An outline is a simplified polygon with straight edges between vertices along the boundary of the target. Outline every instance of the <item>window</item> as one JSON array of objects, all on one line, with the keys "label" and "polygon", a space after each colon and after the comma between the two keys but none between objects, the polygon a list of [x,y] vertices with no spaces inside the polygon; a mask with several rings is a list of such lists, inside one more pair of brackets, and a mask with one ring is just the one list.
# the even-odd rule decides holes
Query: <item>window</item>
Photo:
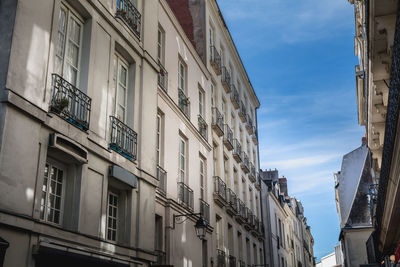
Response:
[{"label": "window", "polygon": [[204,115],[204,90],[203,92],[200,88],[199,90],[199,114],[202,118],[206,117]]},{"label": "window", "polygon": [[231,226],[228,222],[228,245],[229,255],[234,255],[234,246],[233,233],[233,229],[232,224]]},{"label": "window", "polygon": [[209,30],[209,40],[210,46],[214,46],[214,31],[212,27],[210,27]]},{"label": "window", "polygon": [[226,155],[224,153],[223,160],[224,175],[224,179],[223,177],[225,183],[228,184],[229,172],[228,163],[228,159]]},{"label": "window", "polygon": [[158,31],[157,49],[157,58],[159,63],[164,64],[164,51],[165,37],[165,33],[163,29],[159,26]]},{"label": "window", "polygon": [[247,261],[248,265],[252,265],[250,264],[251,262],[251,258],[250,245],[250,241],[247,237],[246,239],[246,250],[247,254],[246,252],[247,256],[246,254],[247,258]]},{"label": "window", "polygon": [[127,114],[127,109],[128,87],[128,65],[117,53],[114,58],[114,77],[116,85],[115,108],[115,114],[118,119],[126,124]]},{"label": "window", "polygon": [[223,248],[223,233],[222,224],[222,220],[220,216],[216,215],[216,240],[218,250]]},{"label": "window", "polygon": [[82,44],[82,33],[83,25],[82,20],[77,17],[71,10],[64,5],[61,5],[58,21],[58,37],[56,51],[56,72],[69,82],[75,86],[79,85],[78,84],[80,69],[80,60]]},{"label": "window", "polygon": [[253,243],[253,265],[258,265],[258,261],[257,263],[258,260],[257,253],[257,248],[255,243]]},{"label": "window", "polygon": [[163,145],[164,141],[163,142],[164,137],[163,134],[164,120],[164,116],[160,111],[157,115],[157,119],[156,134],[157,136],[156,147],[157,165],[162,167],[164,166],[163,162],[164,158],[164,149]]},{"label": "window", "polygon": [[185,182],[186,172],[186,141],[182,138],[180,138],[179,145],[179,176],[180,182],[184,183]]},{"label": "window", "polygon": [[65,182],[64,182],[66,175],[65,171],[65,167],[63,168],[54,164],[46,163],[45,168],[44,174],[44,178],[42,190],[42,194],[40,212],[40,219],[57,224],[61,224],[62,214],[62,209],[63,203]]},{"label": "window", "polygon": [[107,224],[107,239],[112,241],[116,241],[117,240],[117,236],[118,210],[118,205],[119,199],[118,195],[110,191],[108,193]]},{"label": "window", "polygon": [[226,103],[224,99],[222,99],[222,113],[224,117],[224,121],[227,122],[227,116],[226,112],[227,114],[226,109]]},{"label": "window", "polygon": [[219,154],[218,145],[215,143],[213,143],[213,175],[215,176],[219,176],[219,172],[218,155]]},{"label": "window", "polygon": [[244,178],[242,176],[242,199],[245,204],[247,202],[246,191],[246,183]]},{"label": "window", "polygon": [[186,92],[186,68],[182,60],[179,60],[178,69],[178,89],[183,90],[181,91]]},{"label": "window", "polygon": [[215,84],[211,83],[211,107],[215,107],[215,97],[214,93],[215,95],[214,85]]},{"label": "window", "polygon": [[234,176],[233,174],[234,180],[234,189],[235,193],[239,198],[239,183],[238,185],[239,180],[238,176],[238,172],[236,168],[233,168],[233,172]]},{"label": "window", "polygon": [[221,62],[222,66],[225,66],[225,57],[224,48],[221,44],[220,52],[221,58]]},{"label": "window", "polygon": [[163,217],[156,214],[155,217],[155,250],[158,251],[163,251]]},{"label": "window", "polygon": [[243,249],[242,236],[241,232],[238,231],[237,234],[238,244],[239,256],[239,260],[242,261],[243,259]]},{"label": "window", "polygon": [[253,192],[250,186],[249,189],[249,208],[254,212],[253,197]]},{"label": "window", "polygon": [[205,200],[206,192],[205,194],[206,183],[205,178],[206,176],[205,171],[205,167],[206,165],[203,159],[200,159],[200,196],[202,200]]}]

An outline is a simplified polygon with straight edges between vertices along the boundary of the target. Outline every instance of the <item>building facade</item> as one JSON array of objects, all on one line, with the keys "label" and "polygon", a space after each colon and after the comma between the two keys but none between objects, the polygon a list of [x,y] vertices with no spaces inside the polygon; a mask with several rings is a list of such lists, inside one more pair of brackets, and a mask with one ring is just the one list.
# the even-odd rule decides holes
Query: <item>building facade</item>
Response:
[{"label": "building facade", "polygon": [[315,266],[313,251],[314,240],[304,214],[304,210],[300,201],[288,195],[287,179],[284,177],[279,178],[278,170],[261,171],[261,195],[263,215],[263,220],[265,231],[265,238],[264,243],[266,254],[266,259],[269,266],[290,267]]},{"label": "building facade", "polygon": [[[1,31],[5,37],[1,39],[0,95],[0,239],[7,247],[3,266],[69,266],[73,264],[92,266],[238,266],[263,265],[265,260],[263,243],[264,235],[261,219],[257,123],[257,109],[260,105],[220,11],[216,1],[152,1],[134,0],[62,1],[40,2],[5,0],[1,12]],[[205,237],[200,236],[194,227],[201,217],[207,222]]]},{"label": "building facade", "polygon": [[400,192],[399,157],[400,153],[398,142],[399,97],[399,74],[400,42],[399,17],[399,6],[397,1],[384,0],[380,1],[371,0],[367,1],[348,1],[354,5],[356,34],[355,39],[355,51],[360,63],[356,67],[356,84],[359,124],[365,126],[366,132],[367,144],[372,156],[372,173],[374,181],[371,185],[371,210],[375,231],[367,241],[368,259],[370,263],[379,263],[393,255],[397,255],[395,261],[400,261],[400,231],[398,225],[400,218]]}]

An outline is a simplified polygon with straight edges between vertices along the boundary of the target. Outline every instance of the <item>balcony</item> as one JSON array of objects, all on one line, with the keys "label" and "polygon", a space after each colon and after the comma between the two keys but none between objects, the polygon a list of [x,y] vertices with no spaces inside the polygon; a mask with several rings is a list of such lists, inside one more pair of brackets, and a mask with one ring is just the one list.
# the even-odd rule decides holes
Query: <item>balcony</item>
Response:
[{"label": "balcony", "polygon": [[141,19],[141,15],[139,12],[130,0],[117,0],[116,15],[117,18],[121,18],[131,29],[138,38],[140,38]]},{"label": "balcony", "polygon": [[227,200],[228,204],[227,209],[227,213],[233,216],[237,214],[238,211],[237,198],[236,194],[229,188],[228,187],[227,194]]},{"label": "balcony", "polygon": [[217,249],[217,262],[216,266],[219,267],[227,267],[226,264],[226,257],[225,252],[219,249]]},{"label": "balcony", "polygon": [[247,118],[246,129],[250,136],[253,132],[253,122],[249,114],[247,114]]},{"label": "balcony", "polygon": [[240,108],[238,114],[243,124],[244,123],[246,122],[246,108],[243,102],[244,101],[240,101]]},{"label": "balcony", "polygon": [[218,176],[214,176],[214,199],[217,204],[222,207],[226,205],[227,205],[227,191],[225,182]]},{"label": "balcony", "polygon": [[224,65],[222,68],[222,72],[221,81],[222,85],[224,88],[226,93],[229,94],[231,91],[231,79],[230,74],[228,70]]},{"label": "balcony", "polygon": [[224,127],[224,133],[223,142],[227,149],[230,151],[233,149],[233,133],[229,126],[230,125],[225,124]]},{"label": "balcony", "polygon": [[236,161],[238,163],[242,162],[242,155],[241,146],[240,142],[236,139],[234,139],[233,142],[233,157]]},{"label": "balcony", "polygon": [[238,214],[236,216],[236,221],[242,224],[243,223],[247,222],[247,210],[243,201],[239,199],[238,200]]},{"label": "balcony", "polygon": [[155,250],[156,256],[157,254],[157,259],[155,265],[160,266],[162,266],[166,264],[166,252],[159,250]]},{"label": "balcony", "polygon": [[243,160],[241,164],[241,168],[246,174],[249,173],[250,169],[249,168],[249,159],[246,153],[243,150],[242,154],[242,158]]},{"label": "balcony", "polygon": [[166,189],[167,173],[161,166],[157,165],[157,178],[159,182],[159,184],[158,189],[164,194],[166,193]]},{"label": "balcony", "polygon": [[259,233],[258,238],[260,241],[264,240],[265,231],[264,230],[264,226],[262,220],[260,220],[259,223],[259,229],[258,227]]},{"label": "balcony", "polygon": [[251,224],[252,228],[251,233],[253,236],[258,237],[259,233],[259,220],[256,215],[252,215]]},{"label": "balcony", "polygon": [[224,133],[224,124],[224,120],[223,116],[216,107],[213,107],[212,110],[212,127],[215,131],[216,133],[219,137],[223,135]]},{"label": "balcony", "polygon": [[91,108],[91,98],[81,91],[57,74],[52,74],[52,97],[51,101],[50,110],[81,130],[86,131],[89,129],[90,116]]},{"label": "balcony", "polygon": [[256,169],[253,163],[251,162],[250,161],[249,166],[250,171],[248,176],[250,181],[253,183],[257,182],[256,181]]},{"label": "balcony", "polygon": [[234,256],[230,255],[228,261],[229,259],[229,267],[237,267],[236,262],[236,258]]},{"label": "balcony", "polygon": [[210,63],[214,70],[216,74],[217,75],[221,75],[221,57],[217,50],[215,46],[210,46]]},{"label": "balcony", "polygon": [[232,82],[231,87],[232,89],[230,94],[230,98],[232,103],[236,110],[237,109],[240,107],[239,100],[239,95],[238,91],[233,83]]},{"label": "balcony", "polygon": [[158,64],[160,68],[160,70],[158,74],[158,84],[166,93],[168,90],[168,73],[164,67],[161,63],[162,62],[158,62]]},{"label": "balcony", "polygon": [[250,210],[252,209],[246,208],[247,218],[245,219],[247,219],[244,225],[245,229],[249,231],[253,228],[253,212]]},{"label": "balcony", "polygon": [[131,129],[131,128],[115,117],[111,115],[111,138],[109,147],[129,160],[133,161],[137,159],[137,133]]},{"label": "balcony", "polygon": [[254,144],[257,145],[258,145],[258,132],[256,127],[254,126],[253,125],[253,130],[252,139]]},{"label": "balcony", "polygon": [[181,204],[187,208],[187,209],[192,210],[194,209],[194,204],[193,206],[194,201],[193,196],[193,190],[188,186],[182,182],[179,182],[178,185],[178,199]]},{"label": "balcony", "polygon": [[203,219],[205,219],[209,224],[210,222],[210,206],[207,202],[202,199],[200,199],[200,213]]},{"label": "balcony", "polygon": [[190,101],[189,99],[181,89],[178,89],[178,105],[180,109],[189,120],[190,120]]},{"label": "balcony", "polygon": [[202,137],[206,140],[208,140],[208,125],[201,115],[198,115],[198,129]]},{"label": "balcony", "polygon": [[257,172],[256,175],[256,179],[255,188],[260,191],[261,189],[261,176],[259,172]]}]

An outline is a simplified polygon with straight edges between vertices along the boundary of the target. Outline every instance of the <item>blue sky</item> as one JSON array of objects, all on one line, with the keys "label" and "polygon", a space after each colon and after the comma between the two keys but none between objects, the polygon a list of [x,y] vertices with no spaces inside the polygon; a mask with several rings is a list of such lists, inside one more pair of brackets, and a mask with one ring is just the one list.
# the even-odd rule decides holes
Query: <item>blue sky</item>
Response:
[{"label": "blue sky", "polygon": [[345,0],[217,0],[262,106],[258,111],[260,146],[260,160],[262,169],[277,168],[280,174],[288,178],[289,193],[303,202],[305,212],[315,240],[314,253],[318,258],[332,252],[338,241],[339,223],[335,205],[333,172],[340,170],[342,156],[361,145],[361,139],[364,134],[364,128],[358,125],[357,115],[354,66],[357,62],[354,53],[354,22],[353,7]]}]

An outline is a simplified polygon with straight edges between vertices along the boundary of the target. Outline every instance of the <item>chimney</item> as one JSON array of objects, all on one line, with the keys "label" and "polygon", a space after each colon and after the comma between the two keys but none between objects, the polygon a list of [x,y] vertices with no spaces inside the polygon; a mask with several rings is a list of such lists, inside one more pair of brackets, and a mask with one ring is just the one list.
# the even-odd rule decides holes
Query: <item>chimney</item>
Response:
[{"label": "chimney", "polygon": [[283,175],[282,178],[279,178],[280,191],[286,196],[288,196],[287,180]]}]

